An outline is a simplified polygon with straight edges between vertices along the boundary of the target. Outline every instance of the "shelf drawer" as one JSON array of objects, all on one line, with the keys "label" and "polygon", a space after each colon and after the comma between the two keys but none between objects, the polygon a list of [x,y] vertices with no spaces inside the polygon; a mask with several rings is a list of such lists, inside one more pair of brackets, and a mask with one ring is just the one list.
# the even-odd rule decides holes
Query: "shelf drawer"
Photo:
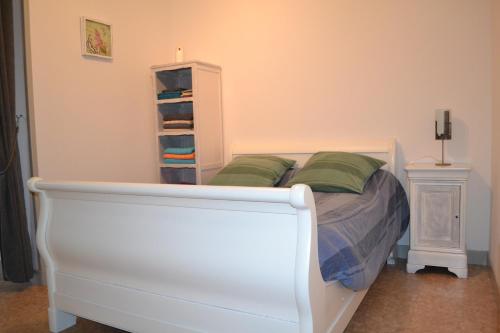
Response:
[{"label": "shelf drawer", "polygon": [[187,168],[177,167],[173,168],[167,167],[161,167],[161,183],[168,184],[188,184],[192,185],[196,184],[196,168]]},{"label": "shelf drawer", "polygon": [[162,135],[158,137],[160,144],[161,153],[163,153],[163,150],[170,147],[184,148],[189,147],[193,147],[195,146],[194,135],[191,134],[187,135],[171,135],[165,134],[167,135]]},{"label": "shelf drawer", "polygon": [[192,101],[187,103],[165,104],[158,105],[158,130],[162,132],[165,128],[164,125],[164,121],[174,120],[189,121],[193,121],[193,124],[187,127],[181,125],[182,129],[194,129],[193,112],[193,105]]},{"label": "shelf drawer", "polygon": [[192,89],[192,68],[182,68],[175,70],[165,70],[156,72],[156,81],[157,93],[167,90],[171,91],[179,89]]}]

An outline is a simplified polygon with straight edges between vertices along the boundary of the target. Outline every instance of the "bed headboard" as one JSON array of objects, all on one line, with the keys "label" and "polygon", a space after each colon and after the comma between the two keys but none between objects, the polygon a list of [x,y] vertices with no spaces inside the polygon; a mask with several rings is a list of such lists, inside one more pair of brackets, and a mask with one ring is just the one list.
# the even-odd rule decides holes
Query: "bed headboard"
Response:
[{"label": "bed headboard", "polygon": [[310,144],[288,145],[275,145],[267,143],[255,144],[234,143],[231,148],[231,158],[244,155],[266,154],[273,155],[296,160],[298,167],[302,167],[309,158],[315,153],[321,151],[341,151],[362,154],[386,161],[387,164],[382,168],[387,170],[396,175],[397,175],[396,160],[396,139],[389,139],[382,141],[371,141],[357,142],[353,144]]}]

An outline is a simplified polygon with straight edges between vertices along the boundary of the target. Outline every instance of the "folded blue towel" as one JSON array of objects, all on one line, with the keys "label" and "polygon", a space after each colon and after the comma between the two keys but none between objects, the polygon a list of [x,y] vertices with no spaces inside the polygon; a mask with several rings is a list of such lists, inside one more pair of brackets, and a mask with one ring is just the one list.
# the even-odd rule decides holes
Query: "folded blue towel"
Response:
[{"label": "folded blue towel", "polygon": [[177,98],[181,97],[181,92],[179,91],[177,92],[166,92],[158,93],[158,99],[168,99]]},{"label": "folded blue towel", "polygon": [[195,147],[186,147],[182,148],[178,147],[169,147],[164,150],[164,153],[171,154],[190,154],[194,152],[195,151]]},{"label": "folded blue towel", "polygon": [[195,160],[193,159],[186,160],[176,159],[164,159],[164,163],[169,164],[195,164]]}]

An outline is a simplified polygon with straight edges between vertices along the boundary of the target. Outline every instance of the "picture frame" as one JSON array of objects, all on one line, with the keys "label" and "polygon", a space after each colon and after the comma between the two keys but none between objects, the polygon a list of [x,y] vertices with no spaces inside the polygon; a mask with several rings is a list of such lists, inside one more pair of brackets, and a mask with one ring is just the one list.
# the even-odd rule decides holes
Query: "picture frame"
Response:
[{"label": "picture frame", "polygon": [[112,59],[112,28],[111,24],[98,20],[85,17],[81,17],[81,41],[82,55],[107,59]]}]

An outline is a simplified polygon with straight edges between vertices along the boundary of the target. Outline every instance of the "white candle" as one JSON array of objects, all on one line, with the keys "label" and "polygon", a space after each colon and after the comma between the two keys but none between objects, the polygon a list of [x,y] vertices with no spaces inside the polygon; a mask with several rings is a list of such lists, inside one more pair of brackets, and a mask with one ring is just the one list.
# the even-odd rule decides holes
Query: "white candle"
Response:
[{"label": "white candle", "polygon": [[175,58],[176,62],[182,62],[183,60],[183,48],[181,47],[177,47],[176,49],[176,53]]}]

